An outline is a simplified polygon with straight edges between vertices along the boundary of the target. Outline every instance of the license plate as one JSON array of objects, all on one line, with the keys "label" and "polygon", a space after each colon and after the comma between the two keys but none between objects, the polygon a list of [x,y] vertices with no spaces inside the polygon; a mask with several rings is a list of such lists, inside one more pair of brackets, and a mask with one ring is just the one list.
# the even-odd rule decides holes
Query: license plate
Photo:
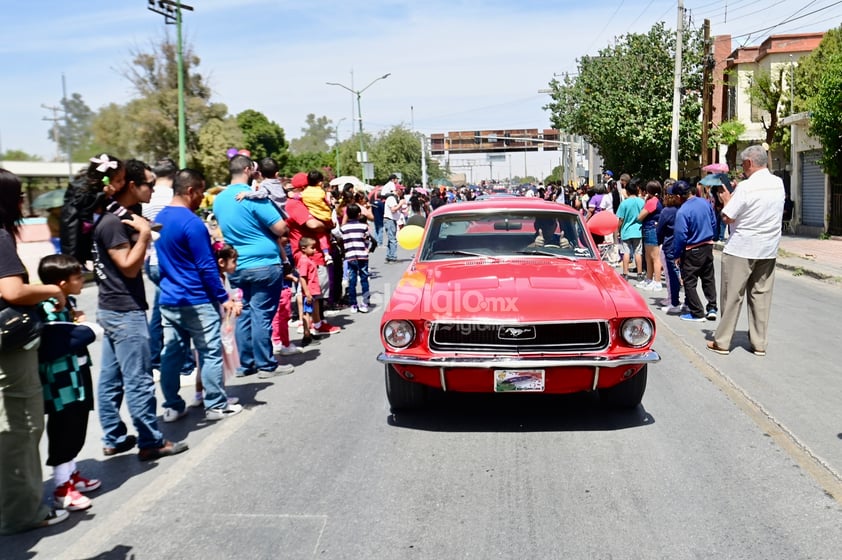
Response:
[{"label": "license plate", "polygon": [[494,373],[494,392],[544,392],[545,370],[496,370]]}]

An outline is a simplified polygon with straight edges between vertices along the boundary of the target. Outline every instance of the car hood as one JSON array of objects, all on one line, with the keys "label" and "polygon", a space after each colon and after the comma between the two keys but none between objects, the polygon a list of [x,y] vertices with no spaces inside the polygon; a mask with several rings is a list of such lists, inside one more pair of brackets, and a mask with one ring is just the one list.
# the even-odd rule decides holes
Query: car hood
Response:
[{"label": "car hood", "polygon": [[547,258],[527,258],[495,261],[488,259],[462,260],[451,263],[417,263],[409,269],[394,292],[390,304],[390,311],[401,311],[412,317],[428,320],[451,321],[533,322],[556,321],[603,320],[616,317],[648,314],[644,303],[634,290],[609,267],[600,261],[582,260],[574,262]]}]

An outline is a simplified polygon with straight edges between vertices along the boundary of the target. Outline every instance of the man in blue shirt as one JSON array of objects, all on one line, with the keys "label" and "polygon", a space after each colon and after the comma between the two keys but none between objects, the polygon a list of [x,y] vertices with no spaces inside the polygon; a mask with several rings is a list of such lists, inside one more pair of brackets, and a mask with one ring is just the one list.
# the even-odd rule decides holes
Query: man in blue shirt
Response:
[{"label": "man in blue shirt", "polygon": [[[680,268],[685,292],[685,300],[689,312],[680,316],[681,320],[692,321],[717,320],[717,296],[713,252],[713,241],[716,229],[716,219],[712,205],[705,199],[695,196],[694,190],[682,180],[673,185],[673,193],[684,200],[675,216],[673,253]],[[702,290],[707,301],[707,306],[703,307],[697,292],[697,285],[700,280],[702,285]]]},{"label": "man in blue shirt", "polygon": [[185,401],[179,394],[181,365],[183,360],[182,345],[185,338],[191,339],[199,355],[206,413],[206,419],[218,420],[240,412],[243,408],[236,403],[230,404],[223,387],[223,364],[219,305],[226,311],[235,309],[222,283],[218,267],[211,246],[209,233],[202,220],[195,214],[204,196],[205,184],[204,177],[197,171],[183,168],[176,175],[173,185],[173,197],[171,203],[159,212],[156,218],[163,228],[156,244],[160,273],[160,308],[162,319],[164,343],[161,359],[161,387],[164,398],[164,421],[175,421],[187,414]]},{"label": "man in blue shirt", "polygon": [[238,377],[258,373],[258,377],[263,378],[292,373],[294,369],[291,365],[278,363],[274,356],[271,342],[272,322],[277,309],[282,288],[283,268],[281,262],[278,238],[287,234],[288,229],[277,208],[269,199],[237,199],[237,194],[251,190],[249,184],[255,171],[253,161],[245,155],[236,155],[229,163],[232,183],[214,199],[213,211],[225,241],[238,250],[238,262],[236,271],[230,278],[232,286],[241,290],[243,309],[238,319],[235,334],[240,357],[240,367],[237,372]]}]

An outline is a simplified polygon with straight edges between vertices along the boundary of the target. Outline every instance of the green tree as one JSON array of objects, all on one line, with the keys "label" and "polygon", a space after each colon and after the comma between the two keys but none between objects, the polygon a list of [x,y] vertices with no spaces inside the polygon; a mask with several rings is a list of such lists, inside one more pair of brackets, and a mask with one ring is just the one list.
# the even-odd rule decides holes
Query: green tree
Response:
[{"label": "green tree", "polygon": [[809,54],[799,59],[794,71],[793,89],[794,93],[794,109],[795,113],[809,110],[808,106],[817,93],[823,77],[826,73],[829,60],[838,54],[842,53],[842,25],[840,27],[828,30],[817,48]]},{"label": "green tree", "polygon": [[326,152],[329,148],[329,140],[333,139],[335,135],[335,128],[331,126],[332,121],[325,116],[316,118],[314,113],[309,113],[306,118],[306,126],[301,129],[302,137],[291,140],[290,151],[294,154],[299,154],[307,152]]},{"label": "green tree", "polygon": [[[615,44],[600,50],[597,57],[584,57],[578,61],[578,75],[550,82],[552,101],[545,108],[550,110],[552,123],[556,128],[580,135],[597,148],[609,167],[648,177],[665,176],[669,165],[676,35],[661,22],[656,24],[645,34],[629,34],[618,38]],[[682,74],[683,93],[680,109],[679,160],[696,159],[700,149],[700,133],[702,57],[702,38],[700,32],[692,31],[684,34]]]},{"label": "green tree", "polygon": [[333,152],[321,151],[323,152],[305,152],[290,155],[286,166],[283,173],[289,176],[301,171],[306,172],[312,170],[318,170],[322,171],[326,178],[332,178],[336,176],[335,171],[336,160]]},{"label": "green tree", "polygon": [[39,155],[30,154],[22,150],[16,149],[10,149],[0,154],[0,161],[42,161],[42,159]]},{"label": "green tree", "polygon": [[198,168],[204,173],[208,187],[219,184],[227,184],[229,177],[227,150],[232,147],[241,145],[243,141],[243,135],[234,117],[227,117],[223,119],[211,119],[199,130],[198,141],[199,145],[195,160]]},{"label": "green tree", "polygon": [[367,150],[371,161],[374,165],[375,179],[378,184],[385,183],[389,175],[393,173],[401,173],[403,185],[411,185],[421,181],[421,141],[420,136],[401,125],[399,125],[381,133]]},{"label": "green tree", "polygon": [[[341,142],[339,148],[338,167],[342,175],[352,175],[362,179],[362,166],[356,159],[356,155],[360,149],[359,133]],[[371,159],[372,152],[371,149],[375,141],[373,137],[368,133],[364,133],[363,136],[364,143]],[[377,173],[376,167],[374,172]]]},{"label": "green tree", "polygon": [[781,144],[782,138],[781,134],[782,130],[778,125],[779,119],[788,114],[788,106],[784,102],[788,96],[784,90],[784,75],[786,68],[781,67],[774,74],[764,71],[755,72],[750,83],[746,90],[754,106],[768,114],[768,123],[765,114],[761,117],[761,122],[766,134],[764,141],[772,148]]},{"label": "green tree", "polygon": [[827,174],[837,178],[842,177],[842,119],[842,53],[827,58],[825,65],[826,73],[821,76],[818,86],[808,105],[809,109],[812,113],[810,128],[810,134],[820,139],[822,146],[823,155],[819,163]]},{"label": "green tree", "polygon": [[709,147],[716,149],[719,144],[723,144],[728,146],[728,150],[726,154],[726,160],[731,169],[736,168],[736,146],[739,139],[746,129],[746,125],[738,119],[734,118],[714,126],[709,137]]},{"label": "green tree", "polygon": [[143,152],[140,148],[140,140],[134,132],[137,125],[135,118],[135,112],[138,101],[131,101],[124,105],[111,103],[101,108],[97,113],[91,124],[94,146],[93,153],[100,152],[106,152],[121,158],[137,156]]},{"label": "green tree", "polygon": [[[177,44],[167,36],[159,42],[153,45],[150,51],[133,51],[132,63],[123,74],[132,84],[138,97],[126,106],[129,123],[136,138],[136,152],[132,154],[151,161],[164,157],[171,157],[178,152],[178,95]],[[199,145],[198,134],[205,123],[212,119],[223,119],[227,113],[227,108],[224,104],[211,102],[211,89],[201,74],[195,70],[201,62],[187,43],[183,48],[183,59],[186,135],[188,159],[195,160]]]},{"label": "green tree", "polygon": [[280,169],[286,166],[289,155],[283,129],[276,123],[269,120],[263,113],[250,109],[239,113],[236,117],[237,123],[243,135],[243,143],[241,147],[249,150],[253,160],[257,161],[266,157],[272,157],[278,162]]},{"label": "green tree", "polygon": [[842,85],[840,74],[842,70],[842,26],[826,32],[819,46],[810,54],[800,59],[795,71],[794,87],[795,95],[794,103],[796,112],[808,111],[812,113],[809,133],[821,141],[823,153],[820,163],[827,174],[836,177],[842,177],[842,140],[839,132],[842,128],[842,94],[839,89]]},{"label": "green tree", "polygon": [[73,93],[70,97],[63,99],[61,105],[64,112],[64,118],[51,126],[47,134],[48,138],[53,141],[57,136],[61,153],[66,154],[70,151],[72,161],[85,161],[93,153],[93,140],[92,125],[95,115],[94,111],[86,104],[79,93]]}]

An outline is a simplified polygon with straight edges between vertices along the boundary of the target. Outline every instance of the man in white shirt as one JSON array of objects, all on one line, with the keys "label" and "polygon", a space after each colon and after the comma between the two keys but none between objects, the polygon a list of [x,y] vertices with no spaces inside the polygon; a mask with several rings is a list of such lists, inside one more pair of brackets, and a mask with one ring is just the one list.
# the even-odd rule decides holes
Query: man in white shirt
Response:
[{"label": "man in white shirt", "polygon": [[785,192],[782,180],[767,170],[768,155],[761,145],[753,145],[745,149],[740,156],[744,172],[748,178],[740,183],[732,194],[723,188],[719,198],[723,201],[722,219],[727,224],[732,225],[731,234],[723,250],[721,265],[721,299],[722,313],[720,322],[712,341],[708,343],[708,349],[721,354],[729,354],[731,342],[739,316],[744,295],[748,296],[747,301],[751,350],[756,356],[765,356],[767,347],[767,331],[773,290],[776,260],[781,233],[780,225],[784,206]]},{"label": "man in white shirt", "polygon": [[396,189],[394,181],[397,179],[397,175],[390,175],[388,182],[382,187],[380,197],[385,198],[384,215],[384,232],[387,239],[386,250],[386,263],[397,262],[397,222],[406,206],[406,202],[402,197],[399,201],[396,195]]}]

